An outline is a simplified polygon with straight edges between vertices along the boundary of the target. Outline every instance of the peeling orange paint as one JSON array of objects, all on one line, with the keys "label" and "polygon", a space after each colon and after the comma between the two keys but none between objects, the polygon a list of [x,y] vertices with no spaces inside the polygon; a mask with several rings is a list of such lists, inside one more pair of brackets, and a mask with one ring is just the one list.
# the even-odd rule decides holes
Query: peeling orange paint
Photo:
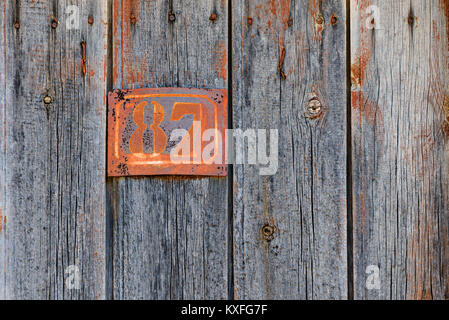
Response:
[{"label": "peeling orange paint", "polygon": [[287,1],[281,1],[280,8],[280,15],[284,26],[284,30],[286,30],[288,26],[288,21],[290,17],[290,13],[291,1],[289,0],[285,0]]},{"label": "peeling orange paint", "polygon": [[[118,1],[114,3],[114,20],[113,33],[115,41],[114,42],[114,56],[113,81],[115,85],[119,77],[118,65],[120,65],[120,76],[122,80],[121,88],[126,86],[131,87],[145,87],[145,81],[148,70],[147,51],[136,51],[134,48],[132,32],[138,23],[140,16],[140,1],[136,0],[125,0],[121,2],[121,8],[118,7]],[[119,51],[121,54],[121,61],[118,61],[118,57]],[[117,25],[120,25],[120,35],[118,34]]]},{"label": "peeling orange paint", "polygon": [[86,65],[87,61],[86,52],[86,44],[83,40],[81,43],[82,53],[82,69],[83,75],[86,75]]},{"label": "peeling orange paint", "polygon": [[383,122],[383,118],[381,109],[377,103],[375,103],[365,96],[365,94],[361,91],[352,91],[351,94],[352,101],[352,105],[353,109],[357,110],[361,113],[363,118],[373,125],[380,120]]},{"label": "peeling orange paint", "polygon": [[323,40],[322,39],[322,34],[324,26],[324,20],[321,11],[321,6],[323,2],[323,0],[310,0],[308,4],[308,10],[309,14],[312,18],[314,24],[315,30],[315,32],[313,36],[314,40],[319,41]]},{"label": "peeling orange paint", "polygon": [[255,6],[255,15],[258,21],[264,21],[266,24],[266,28],[264,32],[275,35],[277,30],[271,30],[272,27],[278,28],[279,26],[277,22],[281,23],[283,30],[286,30],[288,25],[288,21],[290,17],[291,0],[269,0],[266,2],[264,2]]},{"label": "peeling orange paint", "polygon": [[113,59],[113,83],[116,84],[118,77],[118,54],[120,46],[120,39],[118,33],[118,28],[117,28],[119,21],[119,0],[115,0],[113,6],[114,6],[113,10],[114,14],[113,21],[113,36],[114,40]]},{"label": "peeling orange paint", "polygon": [[226,80],[227,78],[227,50],[226,46],[225,41],[220,41],[216,48],[214,50],[213,48],[212,60],[212,64],[217,74],[217,77]]},{"label": "peeling orange paint", "polygon": [[[372,56],[372,44],[370,34],[371,30],[367,29],[363,22],[360,26],[360,46],[358,55],[353,59],[353,63],[351,65],[351,80],[353,87],[359,88],[362,87],[366,76],[366,71],[370,60]],[[360,14],[359,21],[364,21],[362,16],[371,5],[371,1],[361,1],[359,10]]]}]

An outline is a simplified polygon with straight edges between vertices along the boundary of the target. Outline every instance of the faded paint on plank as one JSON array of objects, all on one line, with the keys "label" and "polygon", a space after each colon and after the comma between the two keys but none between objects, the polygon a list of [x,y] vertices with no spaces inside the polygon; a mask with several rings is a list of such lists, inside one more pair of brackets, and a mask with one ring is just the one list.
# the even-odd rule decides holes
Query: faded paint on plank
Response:
[{"label": "faded paint on plank", "polygon": [[[239,299],[344,299],[348,297],[347,280],[346,232],[346,52],[345,1],[233,1],[233,128],[279,129],[279,168],[276,175],[261,177],[257,167],[234,165],[234,298]],[[322,105],[321,111],[309,113],[307,104],[311,98],[318,98]],[[262,231],[264,225],[276,231],[267,241]],[[330,24],[331,15],[339,18],[337,23]]]},{"label": "faded paint on plank", "polygon": [[[368,1],[352,0],[351,4],[352,92],[352,144],[354,220],[354,275],[356,299],[447,299],[449,295],[448,245],[449,161],[448,129],[449,61],[448,41],[449,29],[448,13],[449,4],[447,0],[422,1],[418,0],[406,0],[389,2],[372,0]],[[369,265],[378,266],[380,271],[380,290],[368,290],[365,285],[367,277],[366,270]],[[367,11],[372,4],[380,9],[375,22],[381,29],[368,29],[372,19]]]},{"label": "faded paint on plank", "polygon": [[[81,21],[79,30],[66,30],[64,11],[73,1],[2,1],[2,43],[2,102],[0,128],[2,135],[1,165],[2,213],[4,222],[0,235],[0,299],[96,299],[105,297],[105,98],[105,75],[107,40],[107,26],[101,22],[107,20],[106,6],[101,2],[90,3],[78,1]],[[65,281],[66,277],[65,270],[70,265],[77,265],[80,272],[81,286],[80,290],[68,290]],[[87,44],[87,74],[83,75],[81,68],[81,43],[82,39]],[[88,14],[92,14],[97,21],[92,27],[86,24]],[[44,106],[43,97],[48,94],[54,99],[52,104]],[[51,16],[61,21],[55,30],[51,28]],[[20,21],[20,28],[14,28],[15,21]]]},{"label": "faded paint on plank", "polygon": [[[109,210],[113,218],[113,298],[118,299],[223,299],[228,298],[228,247],[227,178],[146,177],[142,178],[113,178],[109,182],[111,202]],[[226,65],[227,29],[227,1],[137,1],[115,0],[113,4],[113,86],[117,89],[129,89],[149,87],[169,87],[226,88],[227,69]],[[215,22],[209,20],[211,13],[216,13],[218,18]],[[169,22],[169,13],[175,14],[175,22]]]}]

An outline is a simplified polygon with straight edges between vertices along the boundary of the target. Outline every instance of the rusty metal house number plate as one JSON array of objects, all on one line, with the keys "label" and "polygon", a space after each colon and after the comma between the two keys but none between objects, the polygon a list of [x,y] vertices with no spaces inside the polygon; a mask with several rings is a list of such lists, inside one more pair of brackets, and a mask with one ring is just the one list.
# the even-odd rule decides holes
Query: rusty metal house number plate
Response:
[{"label": "rusty metal house number plate", "polygon": [[154,88],[155,89],[115,90],[109,93],[108,126],[108,176],[164,175],[186,175],[225,176],[227,172],[225,161],[225,149],[224,140],[227,123],[227,90],[213,89]]}]

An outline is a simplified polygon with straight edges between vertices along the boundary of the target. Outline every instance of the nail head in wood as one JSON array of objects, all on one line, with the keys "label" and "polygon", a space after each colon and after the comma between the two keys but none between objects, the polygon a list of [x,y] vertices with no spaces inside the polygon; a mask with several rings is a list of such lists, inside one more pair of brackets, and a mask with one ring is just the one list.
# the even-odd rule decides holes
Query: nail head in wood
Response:
[{"label": "nail head in wood", "polygon": [[338,17],[336,15],[332,15],[331,18],[331,23],[333,26],[337,24],[338,22]]},{"label": "nail head in wood", "polygon": [[51,27],[54,29],[56,29],[59,23],[57,19],[55,18],[53,19],[52,20]]},{"label": "nail head in wood", "polygon": [[52,97],[47,95],[47,97],[46,95],[43,99],[44,104],[45,104],[47,105],[52,103]]},{"label": "nail head in wood", "polygon": [[174,13],[172,12],[170,12],[168,17],[169,21],[170,22],[174,22],[176,21],[176,17]]},{"label": "nail head in wood", "polygon": [[262,227],[261,232],[263,237],[266,241],[270,241],[274,239],[274,233],[275,233],[277,229],[275,226],[267,224],[266,224]]},{"label": "nail head in wood", "polygon": [[217,14],[213,13],[209,18],[210,21],[215,22],[217,19]]}]

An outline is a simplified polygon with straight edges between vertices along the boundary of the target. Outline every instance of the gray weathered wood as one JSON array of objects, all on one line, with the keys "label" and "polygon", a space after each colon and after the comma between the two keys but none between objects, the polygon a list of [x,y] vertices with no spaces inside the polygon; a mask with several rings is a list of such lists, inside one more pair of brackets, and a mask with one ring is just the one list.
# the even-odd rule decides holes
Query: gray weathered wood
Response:
[{"label": "gray weathered wood", "polygon": [[[449,138],[449,54],[448,47],[449,25],[449,2],[445,0],[358,1],[353,0],[351,6],[352,90],[352,147],[354,222],[354,275],[356,299],[449,299],[448,239],[449,211]],[[365,272],[369,265],[377,266],[380,271],[380,289],[367,289],[366,282],[368,276]],[[370,4],[379,8],[379,15],[371,17],[368,11]],[[373,22],[378,29],[367,28]]]},{"label": "gray weathered wood", "polygon": [[[113,217],[113,299],[208,299],[212,298],[223,299],[228,298],[228,221],[227,178],[142,177],[138,178],[118,178],[110,180],[111,213]],[[227,88],[227,2],[206,0],[140,1],[115,0],[113,7],[113,88],[170,87]],[[216,13],[218,18],[215,23],[209,20],[211,13]],[[177,19],[169,23],[168,16],[172,11]]]},{"label": "gray weathered wood", "polygon": [[[238,299],[347,299],[346,209],[346,50],[345,1],[254,1],[236,0],[232,2],[233,30],[233,128],[279,129],[279,169],[274,176],[261,177],[257,166],[234,165],[234,297]],[[321,114],[315,119],[309,119],[306,105],[312,97],[318,98],[323,105]],[[266,224],[276,228],[273,241],[264,240],[260,229]],[[285,48],[284,79],[278,69],[284,47]],[[332,13],[339,19],[334,26],[330,22]]]},{"label": "gray weathered wood", "polygon": [[[0,125],[1,136],[0,169],[1,198],[0,205],[0,299],[54,299],[103,298],[105,294],[105,146],[106,113],[105,102],[106,85],[105,74],[107,35],[107,11],[103,1],[0,1],[1,92]],[[65,270],[70,265],[76,265],[80,271],[81,287],[77,290],[69,290],[65,283]],[[67,30],[65,9],[71,4],[78,5],[80,16],[80,29]],[[87,74],[82,74],[81,41],[85,41],[87,50]],[[43,97],[47,94],[53,97],[53,103],[47,106],[43,102]],[[52,16],[60,21],[56,29],[51,28]],[[87,24],[88,13],[96,19],[92,26]],[[20,21],[20,29],[14,27],[15,21]]]}]

